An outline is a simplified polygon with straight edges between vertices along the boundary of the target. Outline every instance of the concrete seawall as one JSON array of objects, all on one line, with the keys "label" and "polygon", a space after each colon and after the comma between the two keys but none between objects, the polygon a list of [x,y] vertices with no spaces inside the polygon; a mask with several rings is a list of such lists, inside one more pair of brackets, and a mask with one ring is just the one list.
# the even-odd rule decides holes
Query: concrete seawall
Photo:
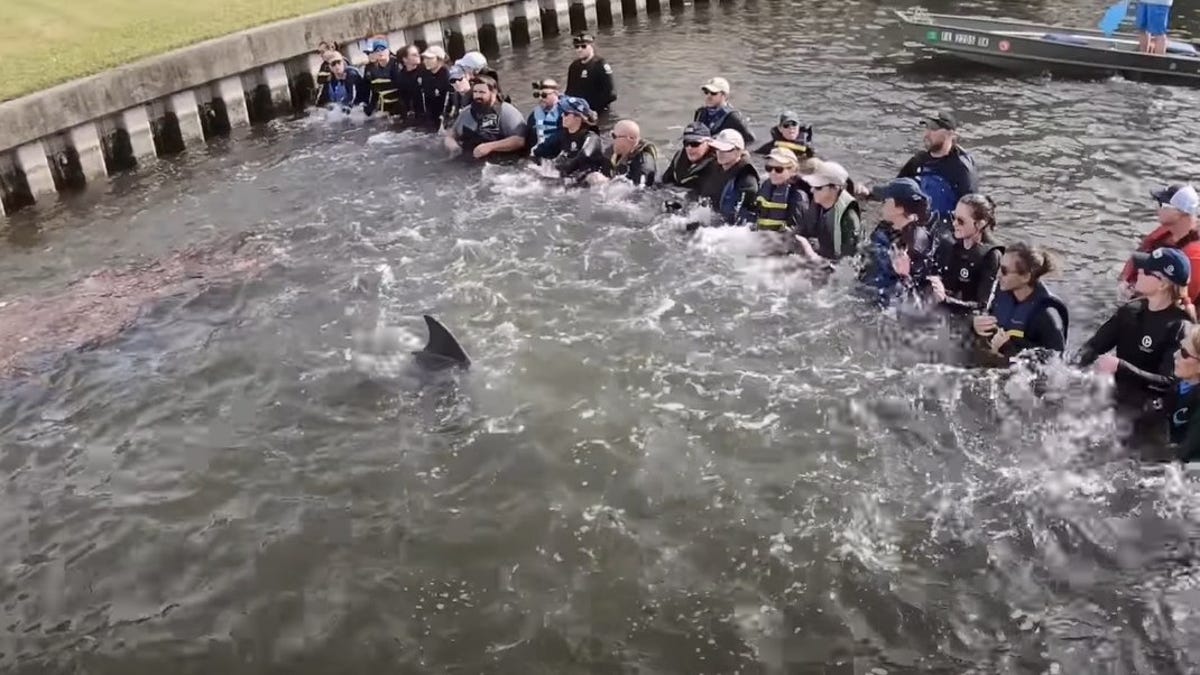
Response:
[{"label": "concrete seawall", "polygon": [[312,103],[315,75],[321,62],[312,49],[321,40],[338,40],[349,59],[360,60],[366,35],[386,32],[394,48],[413,41],[422,47],[439,43],[455,58],[471,48],[492,52],[570,30],[583,30],[639,13],[657,13],[665,6],[682,6],[683,0],[374,0],[235,33],[0,104],[0,216],[54,197],[56,193],[77,190],[109,176],[226,135],[235,128],[302,111]]}]

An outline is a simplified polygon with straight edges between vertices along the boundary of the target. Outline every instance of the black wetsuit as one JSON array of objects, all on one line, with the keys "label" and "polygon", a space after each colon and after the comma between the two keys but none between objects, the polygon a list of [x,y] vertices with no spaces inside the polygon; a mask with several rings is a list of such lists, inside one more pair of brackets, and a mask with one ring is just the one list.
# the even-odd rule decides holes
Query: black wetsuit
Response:
[{"label": "black wetsuit", "polygon": [[578,58],[569,65],[566,95],[585,99],[591,108],[598,113],[607,110],[617,99],[612,68],[600,56],[595,56],[586,63]]},{"label": "black wetsuit", "polygon": [[1149,311],[1148,300],[1141,298],[1123,305],[1085,344],[1080,351],[1077,362],[1082,366],[1090,366],[1101,355],[1113,350],[1120,363],[1115,375],[1116,397],[1119,403],[1139,408],[1146,412],[1155,411],[1163,413],[1165,399],[1175,385],[1173,358],[1190,318],[1182,308],[1173,306],[1157,311]]},{"label": "black wetsuit", "polygon": [[662,185],[675,185],[689,190],[694,193],[698,193],[707,182],[713,180],[713,176],[721,171],[720,167],[715,160],[715,153],[711,152],[696,163],[690,162],[684,150],[679,150],[673,157],[669,165],[662,175],[661,181]]},{"label": "black wetsuit", "polygon": [[750,130],[740,112],[727,104],[716,108],[700,107],[695,111],[693,121],[701,122],[708,126],[711,133],[714,137],[724,130],[731,129],[738,131],[747,145],[755,141],[755,136]]},{"label": "black wetsuit", "polygon": [[653,186],[657,176],[657,151],[654,145],[642,139],[629,155],[618,160],[614,160],[614,150],[611,146],[604,151],[604,155],[607,162],[604,174],[611,178],[625,177],[636,185]]},{"label": "black wetsuit", "polygon": [[428,72],[423,79],[422,90],[426,112],[424,123],[432,127],[438,126],[446,109],[446,102],[452,91],[452,87],[449,81],[449,68],[443,67],[436,72]]},{"label": "black wetsuit", "polygon": [[367,109],[368,114],[380,109],[389,115],[402,115],[404,111],[403,102],[400,96],[400,73],[402,69],[396,58],[390,58],[384,66],[374,63],[367,64],[362,74],[374,91]]},{"label": "black wetsuit", "polygon": [[1174,448],[1176,458],[1183,462],[1200,461],[1200,385],[1193,385],[1188,382],[1179,382],[1173,391],[1172,405],[1168,407],[1169,413],[1169,428],[1170,440]]},{"label": "black wetsuit", "polygon": [[418,65],[415,69],[409,70],[401,67],[397,77],[398,90],[400,105],[406,119],[412,122],[423,123],[427,116],[427,108],[424,94],[425,80],[430,77],[429,71],[422,65]]},{"label": "black wetsuit", "polygon": [[965,314],[985,310],[990,303],[995,288],[1003,249],[987,239],[969,249],[964,247],[961,241],[957,241],[951,246],[942,246],[937,250],[935,274],[941,277],[947,298],[942,304],[953,313]]},{"label": "black wetsuit", "polygon": [[560,153],[554,161],[554,165],[563,178],[580,182],[593,172],[603,172],[612,165],[604,157],[602,141],[595,130],[584,125],[575,133],[570,133],[564,128],[554,141],[560,149]]}]

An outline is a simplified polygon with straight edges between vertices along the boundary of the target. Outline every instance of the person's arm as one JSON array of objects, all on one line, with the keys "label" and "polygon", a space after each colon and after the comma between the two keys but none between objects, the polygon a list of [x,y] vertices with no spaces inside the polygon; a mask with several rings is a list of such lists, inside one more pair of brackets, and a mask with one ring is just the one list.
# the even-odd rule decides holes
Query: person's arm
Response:
[{"label": "person's arm", "polygon": [[1049,350],[1060,353],[1065,349],[1065,341],[1061,327],[1055,318],[1055,310],[1045,305],[1039,312],[1030,319],[1023,338],[1012,338],[1001,347],[1000,353],[1007,357],[1012,357],[1025,349],[1036,348]]},{"label": "person's arm", "polygon": [[581,80],[579,73],[582,64],[577,60],[569,64],[565,95],[570,96],[581,96]]},{"label": "person's arm", "polygon": [[1080,350],[1076,360],[1077,364],[1084,367],[1092,365],[1100,355],[1107,353],[1117,346],[1122,318],[1122,312],[1127,311],[1122,307],[1100,327],[1097,331],[1084,345]]},{"label": "person's arm", "polygon": [[657,169],[656,154],[647,149],[643,149],[631,164],[628,178],[636,185],[642,185],[646,187],[652,187],[655,182],[657,174]]},{"label": "person's arm", "polygon": [[897,175],[898,178],[916,178],[922,161],[921,153],[910,158],[900,169]]},{"label": "person's arm", "polygon": [[667,168],[665,169],[659,182],[664,185],[678,185],[678,178],[675,171],[676,161],[679,157],[678,153],[673,156]]},{"label": "person's arm", "polygon": [[842,240],[841,253],[842,257],[854,255],[859,243],[859,234],[861,227],[861,221],[859,213],[854,209],[848,208],[843,215],[841,222],[841,233]]},{"label": "person's arm", "polygon": [[760,187],[754,174],[748,171],[743,171],[737,180],[736,189],[741,193],[741,197],[739,210],[744,210],[748,211],[756,208],[757,199]]},{"label": "person's arm", "polygon": [[525,146],[527,126],[523,115],[512,104],[502,104],[499,116],[500,127],[505,137],[490,144],[490,152],[510,153],[522,151]]},{"label": "person's arm", "polygon": [[962,170],[962,175],[958,184],[959,192],[958,197],[978,192],[978,179],[974,160],[971,155],[964,153],[958,157]]},{"label": "person's arm", "polygon": [[602,104],[600,108],[606,108],[617,100],[617,94],[615,88],[615,84],[612,67],[606,62],[602,62],[600,69],[599,67],[598,90]]},{"label": "person's arm", "polygon": [[810,204],[808,196],[803,190],[794,188],[790,190],[785,219],[788,229],[797,234],[804,232],[808,229],[806,226],[806,220]]},{"label": "person's arm", "polygon": [[756,139],[755,135],[750,131],[740,112],[735,110],[729,113],[726,123],[726,127],[734,129],[740,133],[747,144],[753,143]]}]

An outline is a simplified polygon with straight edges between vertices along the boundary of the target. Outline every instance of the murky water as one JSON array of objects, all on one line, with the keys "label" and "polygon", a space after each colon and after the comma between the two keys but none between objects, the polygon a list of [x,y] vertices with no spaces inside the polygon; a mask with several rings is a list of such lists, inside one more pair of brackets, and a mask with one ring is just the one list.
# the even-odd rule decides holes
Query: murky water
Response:
[{"label": "murky water", "polygon": [[[1103,408],[1103,384],[1064,368],[1034,377],[936,365],[945,338],[906,327],[853,299],[849,270],[824,283],[749,255],[744,234],[713,231],[687,242],[658,210],[659,197],[620,189],[563,192],[521,168],[470,168],[444,159],[432,138],[315,118],[281,124],[115,183],[110,191],[15,219],[0,264],[7,294],[57,288],[78,274],[248,229],[263,233],[281,253],[265,276],[155,303],[115,345],[67,357],[40,377],[8,384],[1,404],[0,669],[20,673],[968,673],[1195,672],[1200,661],[1200,577],[1196,570],[1200,497],[1188,472],[1131,462],[1111,441],[1118,424]],[[618,113],[637,116],[654,139],[672,147],[705,79],[718,72],[735,83],[735,100],[763,130],[780,107],[796,108],[816,125],[819,148],[869,180],[889,176],[919,141],[914,120],[926,108],[957,109],[1000,210],[1002,237],[1040,241],[1068,257],[1057,289],[1071,300],[1077,345],[1113,306],[1119,262],[1154,217],[1145,191],[1160,182],[1192,175],[1198,92],[1121,81],[1073,82],[1003,75],[959,65],[913,63],[892,38],[890,4],[754,2],[707,6],[600,30],[603,52],[620,74]],[[399,325],[418,344],[426,311],[454,328],[476,362],[455,392],[412,391],[353,369],[354,334]],[[564,73],[568,40],[552,40],[499,60],[504,80],[527,111],[525,81]],[[1105,2],[929,4],[1053,21],[1098,17]],[[1176,2],[1184,29],[1196,22],[1192,3]]]}]

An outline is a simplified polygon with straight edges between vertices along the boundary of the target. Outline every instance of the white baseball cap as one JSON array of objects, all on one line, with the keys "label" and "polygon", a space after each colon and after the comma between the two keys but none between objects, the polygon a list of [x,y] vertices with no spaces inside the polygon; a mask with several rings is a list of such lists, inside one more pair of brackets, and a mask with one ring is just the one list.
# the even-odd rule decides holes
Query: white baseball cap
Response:
[{"label": "white baseball cap", "polygon": [[802,176],[806,183],[815,188],[823,187],[827,185],[835,185],[839,187],[845,187],[849,179],[848,171],[838,163],[830,161],[819,161],[811,174]]},{"label": "white baseball cap", "polygon": [[718,133],[714,139],[710,143],[711,147],[719,151],[745,150],[745,140],[739,131],[732,129],[725,129]]}]

